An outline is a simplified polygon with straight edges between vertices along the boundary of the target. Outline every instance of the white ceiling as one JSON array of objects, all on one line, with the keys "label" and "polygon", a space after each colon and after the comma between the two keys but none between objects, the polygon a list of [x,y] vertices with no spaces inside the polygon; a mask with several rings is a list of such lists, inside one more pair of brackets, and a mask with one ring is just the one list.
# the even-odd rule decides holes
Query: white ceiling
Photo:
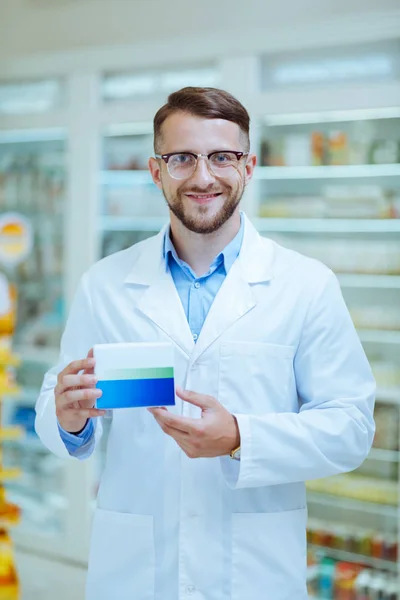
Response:
[{"label": "white ceiling", "polygon": [[204,36],[204,45],[207,45],[208,36],[228,36],[230,31],[232,39],[237,39],[240,52],[252,38],[252,31],[261,29],[267,36],[276,36],[280,29],[290,30],[295,39],[298,25],[306,23],[315,24],[316,29],[320,21],[329,22],[332,18],[332,28],[336,17],[351,18],[361,22],[373,13],[400,9],[400,0],[278,0],[179,0],[0,0],[0,57],[30,56],[36,54],[121,45],[131,45],[144,42],[155,42],[177,37]]}]

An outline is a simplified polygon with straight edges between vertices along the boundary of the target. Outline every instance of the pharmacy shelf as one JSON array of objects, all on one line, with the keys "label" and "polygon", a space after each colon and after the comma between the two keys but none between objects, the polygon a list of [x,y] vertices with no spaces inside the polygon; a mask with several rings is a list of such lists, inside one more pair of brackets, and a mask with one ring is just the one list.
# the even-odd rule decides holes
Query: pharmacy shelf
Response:
[{"label": "pharmacy shelf", "polygon": [[[256,218],[251,221],[260,232],[307,233],[400,233],[400,219],[322,219],[260,218]],[[167,221],[168,217],[156,217],[124,216],[102,215],[99,220],[99,228],[103,231],[159,231]],[[396,284],[400,287],[400,276]]]},{"label": "pharmacy shelf", "polygon": [[296,125],[313,124],[360,121],[384,119],[395,119],[400,118],[400,108],[396,107],[381,107],[377,108],[366,108],[339,110],[322,110],[313,112],[291,113],[278,113],[265,115],[263,119],[264,123],[268,126],[281,126]]},{"label": "pharmacy shelf", "polygon": [[356,553],[326,547],[322,547],[314,544],[308,544],[308,548],[329,557],[337,560],[360,564],[378,569],[392,571],[397,573],[398,567],[397,562],[370,557]]},{"label": "pharmacy shelf", "polygon": [[251,220],[259,231],[265,232],[272,231],[276,232],[301,233],[305,232],[316,233],[400,233],[400,219],[348,219],[344,218],[340,219],[326,218],[257,218]]},{"label": "pharmacy shelf", "polygon": [[118,186],[123,187],[127,186],[152,183],[151,173],[147,170],[110,170],[100,171],[99,181],[100,185],[107,186]]},{"label": "pharmacy shelf", "polygon": [[373,330],[357,329],[360,340],[364,343],[385,344],[396,345],[400,345],[400,331],[382,330]]},{"label": "pharmacy shelf", "polygon": [[4,394],[2,400],[6,401],[15,402],[23,406],[31,406],[29,407],[35,406],[37,399],[39,395],[39,388],[34,388],[21,386],[18,393],[14,395]]},{"label": "pharmacy shelf", "polygon": [[391,388],[386,388],[378,387],[377,389],[376,396],[377,402],[388,404],[392,404],[395,405],[400,406],[400,388],[393,387]]},{"label": "pharmacy shelf", "polygon": [[34,452],[44,453],[48,453],[48,449],[46,448],[38,437],[31,434],[26,436],[22,439],[18,440],[14,440],[12,443],[23,449],[28,450]]},{"label": "pharmacy shelf", "polygon": [[14,349],[15,354],[20,358],[22,362],[26,362],[45,363],[53,366],[57,364],[59,357],[59,349],[55,347],[24,346],[15,346]]},{"label": "pharmacy shelf", "polygon": [[22,473],[21,469],[17,468],[3,468],[5,469],[0,469],[0,482],[17,479],[18,478],[22,475]]},{"label": "pharmacy shelf", "polygon": [[380,449],[376,448],[372,448],[367,458],[369,459],[386,462],[399,462],[400,456],[400,452],[391,450]]},{"label": "pharmacy shelf", "polygon": [[400,289],[400,276],[392,275],[380,275],[358,274],[338,274],[337,276],[341,286],[348,288],[384,289]]},{"label": "pharmacy shelf", "polygon": [[320,492],[312,492],[307,489],[307,500],[309,503],[313,503],[329,507],[335,506],[337,508],[342,508],[346,510],[359,511],[363,511],[372,514],[380,515],[395,519],[398,519],[398,507],[393,505],[389,505],[348,498],[341,496],[332,495]]},{"label": "pharmacy shelf", "polygon": [[400,177],[400,164],[391,164],[387,165],[384,164],[380,165],[354,165],[332,166],[321,166],[277,167],[261,166],[256,168],[254,174],[254,178],[260,180],[302,179],[334,179],[339,178],[343,179],[350,178],[397,177]]},{"label": "pharmacy shelf", "polygon": [[24,431],[21,427],[15,426],[11,426],[9,427],[5,427],[0,429],[0,442],[9,441],[14,441],[19,440],[23,437],[24,433]]},{"label": "pharmacy shelf", "polygon": [[6,387],[0,386],[0,398],[15,398],[19,396],[20,392],[20,388],[16,386],[12,387],[8,386]]},{"label": "pharmacy shelf", "polygon": [[[381,165],[352,165],[330,166],[321,166],[277,167],[261,166],[255,168],[254,175],[254,179],[262,180],[297,179],[320,179],[343,178],[400,177],[400,164],[383,164]],[[99,181],[100,185],[107,186],[127,186],[153,183],[149,170],[105,170],[100,172]]]},{"label": "pharmacy shelf", "polygon": [[100,230],[104,232],[107,231],[159,231],[166,224],[168,217],[147,217],[101,216],[99,222]]},{"label": "pharmacy shelf", "polygon": [[[20,525],[20,520],[14,520],[0,517],[0,529],[7,529],[16,527]],[[1,596],[0,595],[0,600],[1,600]]]}]

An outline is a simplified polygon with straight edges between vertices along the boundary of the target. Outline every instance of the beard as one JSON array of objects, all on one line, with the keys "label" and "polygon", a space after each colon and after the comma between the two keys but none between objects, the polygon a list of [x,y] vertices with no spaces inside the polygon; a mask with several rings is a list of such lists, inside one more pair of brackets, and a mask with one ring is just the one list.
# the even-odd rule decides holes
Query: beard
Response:
[{"label": "beard", "polygon": [[193,194],[217,193],[210,189],[199,189],[194,186],[189,189],[184,191],[179,188],[175,194],[167,194],[163,186],[163,195],[170,210],[186,229],[195,233],[202,234],[211,234],[217,231],[232,217],[242,198],[244,191],[244,185],[240,185],[236,189],[226,185],[222,193],[227,197],[224,203],[215,214],[209,215],[209,207],[200,205],[194,208],[195,214],[188,214],[187,205],[185,207],[185,193],[189,192]]}]

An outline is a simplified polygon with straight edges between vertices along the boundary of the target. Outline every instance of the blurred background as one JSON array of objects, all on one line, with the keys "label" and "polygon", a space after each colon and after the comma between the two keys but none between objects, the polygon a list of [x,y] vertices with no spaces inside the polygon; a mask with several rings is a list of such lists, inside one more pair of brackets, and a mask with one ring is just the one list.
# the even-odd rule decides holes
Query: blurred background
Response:
[{"label": "blurred background", "polygon": [[[309,589],[318,600],[399,600],[399,563],[400,259],[400,0],[246,0],[188,2],[171,0],[0,0],[0,272],[7,277],[17,311],[0,320],[0,330],[5,340],[0,357],[0,394],[2,401],[0,439],[0,587],[17,593],[16,578],[21,580],[23,600],[53,600],[55,589],[59,600],[83,600],[90,522],[104,456],[105,443],[88,462],[60,461],[43,447],[34,433],[34,406],[45,370],[57,362],[59,340],[71,299],[81,274],[98,259],[156,233],[168,218],[164,202],[145,169],[152,151],[152,118],[169,93],[188,84],[226,88],[243,102],[252,116],[252,148],[259,160],[253,183],[247,191],[242,205],[261,233],[305,254],[322,260],[338,274],[344,296],[377,379],[376,434],[373,450],[363,466],[354,473],[309,483]],[[21,358],[15,368],[13,353]]]}]

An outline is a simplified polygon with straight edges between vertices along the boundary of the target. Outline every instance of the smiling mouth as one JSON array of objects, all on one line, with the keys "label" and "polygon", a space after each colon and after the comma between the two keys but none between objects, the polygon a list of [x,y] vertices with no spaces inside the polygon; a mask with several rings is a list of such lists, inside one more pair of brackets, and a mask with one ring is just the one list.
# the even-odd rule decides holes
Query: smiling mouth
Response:
[{"label": "smiling mouth", "polygon": [[222,191],[221,193],[216,193],[212,194],[208,193],[204,194],[196,194],[186,193],[186,197],[187,196],[198,202],[205,202],[210,201],[222,195]]}]

